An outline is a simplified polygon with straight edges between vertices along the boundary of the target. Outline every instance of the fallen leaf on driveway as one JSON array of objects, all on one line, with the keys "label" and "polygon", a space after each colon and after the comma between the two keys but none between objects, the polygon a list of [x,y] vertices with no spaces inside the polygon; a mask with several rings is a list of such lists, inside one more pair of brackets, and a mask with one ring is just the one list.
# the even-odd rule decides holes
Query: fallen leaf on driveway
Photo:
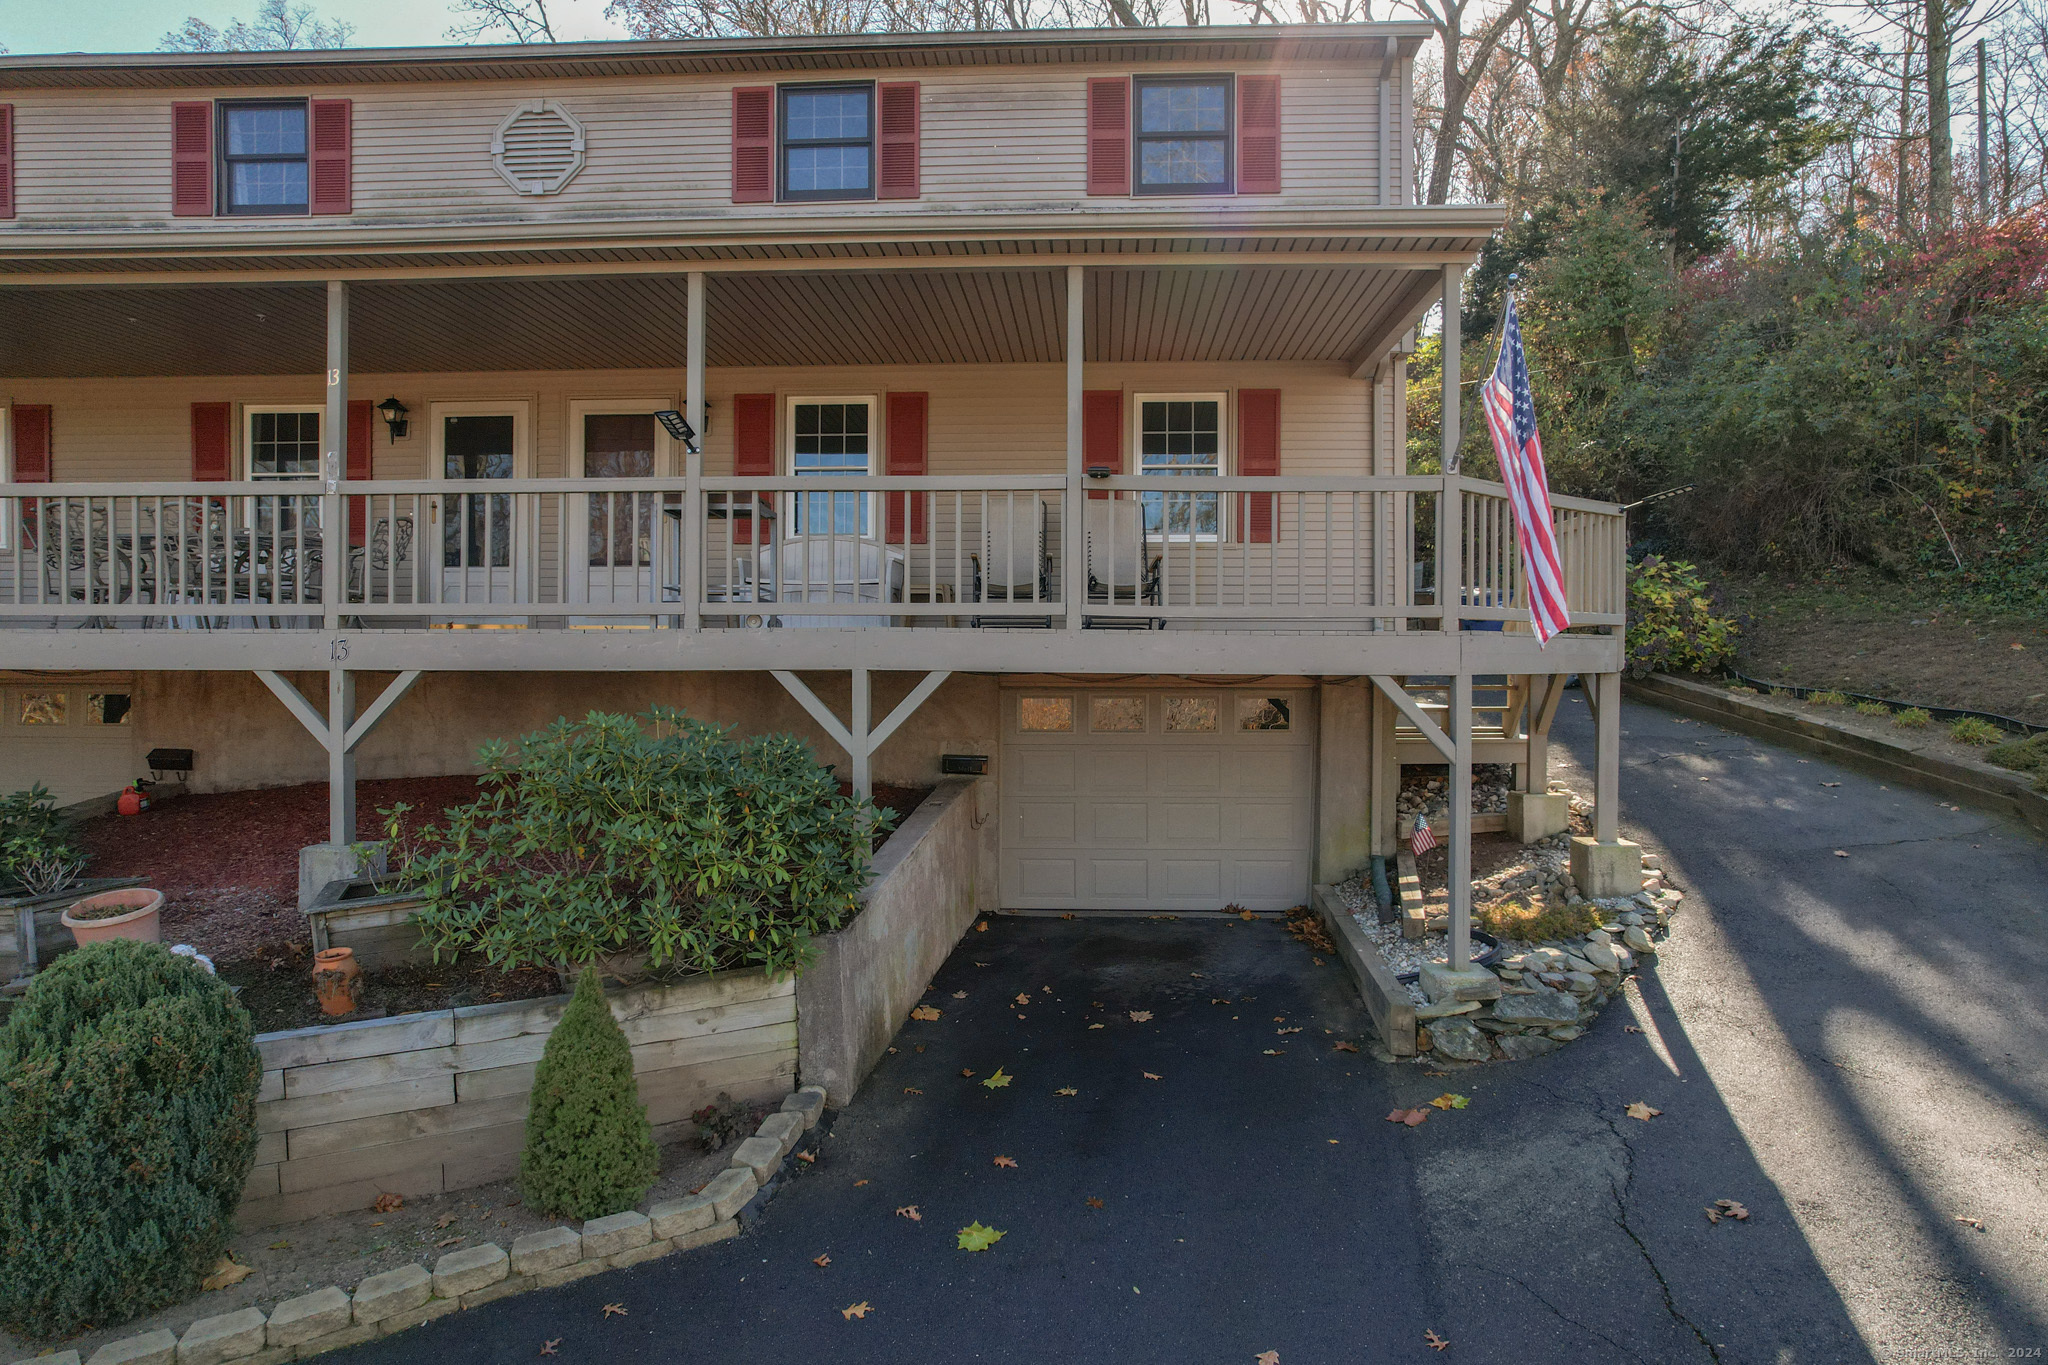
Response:
[{"label": "fallen leaf on driveway", "polygon": [[210,1292],[230,1287],[249,1277],[256,1269],[252,1266],[235,1262],[230,1254],[220,1258],[213,1270],[202,1281],[202,1290]]},{"label": "fallen leaf on driveway", "polygon": [[1469,1105],[1469,1098],[1461,1094],[1445,1093],[1429,1102],[1432,1106],[1440,1110],[1463,1109]]},{"label": "fallen leaf on driveway", "polygon": [[1647,1122],[1651,1119],[1662,1114],[1661,1110],[1652,1107],[1641,1101],[1636,1101],[1626,1107],[1626,1116]]},{"label": "fallen leaf on driveway", "polygon": [[993,1074],[981,1082],[984,1087],[991,1088],[1001,1088],[1009,1086],[1013,1078],[1006,1074],[1000,1066]]},{"label": "fallen leaf on driveway", "polygon": [[1274,1049],[1263,1050],[1263,1055],[1274,1056],[1284,1055],[1284,1050]]},{"label": "fallen leaf on driveway", "polygon": [[1449,1340],[1441,1337],[1432,1329],[1425,1331],[1425,1344],[1438,1351],[1443,1351],[1451,1344]]},{"label": "fallen leaf on driveway", "polygon": [[1078,1094],[1077,1088],[1071,1087],[1062,1087],[1055,1091],[1055,1095],[1066,1096],[1074,1096]]},{"label": "fallen leaf on driveway", "polygon": [[1387,1121],[1401,1123],[1411,1127],[1418,1126],[1428,1119],[1431,1111],[1426,1108],[1413,1108],[1409,1109],[1397,1109],[1387,1114]]},{"label": "fallen leaf on driveway", "polygon": [[977,932],[986,932],[989,926],[987,921],[982,921],[976,925]]},{"label": "fallen leaf on driveway", "polygon": [[997,1168],[1018,1169],[1018,1163],[1012,1158],[1001,1154],[993,1158],[993,1163]]},{"label": "fallen leaf on driveway", "polygon": [[1718,1199],[1712,1206],[1708,1206],[1704,1211],[1710,1224],[1716,1224],[1724,1218],[1740,1221],[1746,1221],[1750,1215],[1746,1207],[1736,1201],[1728,1199]]},{"label": "fallen leaf on driveway", "polygon": [[1031,1004],[1031,998],[1028,993],[1024,993],[1020,992],[1015,998],[1014,1003],[1020,1006]]},{"label": "fallen leaf on driveway", "polygon": [[539,1350],[539,1355],[548,1356],[557,1354],[557,1349],[562,1339],[547,1339]]},{"label": "fallen leaf on driveway", "polygon": [[389,1213],[402,1210],[404,1202],[403,1197],[395,1193],[386,1192],[379,1195],[373,1204],[373,1211],[380,1213]]},{"label": "fallen leaf on driveway", "polygon": [[437,1249],[441,1249],[456,1246],[466,1239],[459,1236],[445,1239],[438,1241],[434,1244]]},{"label": "fallen leaf on driveway", "polygon": [[1149,1072],[1141,1072],[1142,1078],[1150,1080],[1161,1080],[1164,1078],[1161,1075]]},{"label": "fallen leaf on driveway", "polygon": [[1639,1027],[1635,1025],[1624,1025],[1624,1033],[1640,1034],[1644,1031]]},{"label": "fallen leaf on driveway", "polygon": [[863,1179],[854,1182],[854,1187],[860,1187],[871,1183],[869,1179]]},{"label": "fallen leaf on driveway", "polygon": [[821,1254],[813,1259],[813,1264],[821,1268],[829,1266],[831,1262],[831,1257],[827,1254]]},{"label": "fallen leaf on driveway", "polygon": [[601,1317],[606,1318],[613,1316],[628,1316],[628,1311],[623,1304],[615,1302],[603,1305]]},{"label": "fallen leaf on driveway", "polygon": [[907,1086],[903,1088],[903,1094],[913,1094],[920,1095],[924,1093],[920,1088]]},{"label": "fallen leaf on driveway", "polygon": [[953,998],[958,999],[966,999],[968,994],[965,990],[960,990],[953,993]]},{"label": "fallen leaf on driveway", "polygon": [[870,1305],[866,1300],[841,1309],[843,1318],[849,1320],[864,1317],[870,1310]]},{"label": "fallen leaf on driveway", "polygon": [[1101,1198],[1090,1196],[1084,1202],[1087,1207],[1098,1209],[1105,1207],[1105,1203]]},{"label": "fallen leaf on driveway", "polygon": [[967,1068],[963,1068],[959,1074],[964,1078],[972,1078],[976,1073],[971,1069]]},{"label": "fallen leaf on driveway", "polygon": [[1239,918],[1244,921],[1254,921],[1257,917],[1255,913],[1248,909],[1239,912]]},{"label": "fallen leaf on driveway", "polygon": [[1098,1023],[1092,1023],[1087,1026],[1089,1030],[1099,1030],[1105,1028],[1105,1025]]},{"label": "fallen leaf on driveway", "polygon": [[920,1021],[935,1021],[941,1018],[941,1011],[936,1007],[920,1005],[911,1011],[911,1018]]},{"label": "fallen leaf on driveway", "polygon": [[898,1207],[895,1211],[897,1216],[904,1217],[914,1222],[921,1221],[921,1214],[917,1205]]},{"label": "fallen leaf on driveway", "polygon": [[959,1230],[957,1237],[958,1249],[978,1252],[990,1249],[994,1243],[1004,1237],[1007,1233],[981,1224],[977,1221]]},{"label": "fallen leaf on driveway", "polygon": [[1979,1219],[1968,1216],[1959,1215],[1955,1217],[1955,1221],[1971,1226],[1981,1232],[1987,1230],[1984,1223]]},{"label": "fallen leaf on driveway", "polygon": [[816,1160],[816,1153],[806,1151],[794,1153],[795,1159],[810,1164],[814,1164]]},{"label": "fallen leaf on driveway", "polygon": [[1823,781],[1818,784],[1828,788],[1839,788],[1842,784],[1837,781]]},{"label": "fallen leaf on driveway", "polygon": [[1129,1018],[1135,1023],[1142,1023],[1151,1021],[1153,1017],[1151,1011],[1139,1010],[1128,1011]]},{"label": "fallen leaf on driveway", "polygon": [[1266,1351],[1259,1354],[1255,1359],[1254,1365],[1280,1365],[1280,1358],[1277,1351]]},{"label": "fallen leaf on driveway", "polygon": [[436,1230],[445,1229],[457,1221],[457,1215],[451,1213],[442,1215],[433,1225]]},{"label": "fallen leaf on driveway", "polygon": [[1302,1032],[1302,1028],[1298,1026],[1283,1028],[1275,1030],[1277,1035],[1285,1035],[1294,1034]]},{"label": "fallen leaf on driveway", "polygon": [[1338,1040],[1333,1045],[1333,1049],[1337,1051],[1355,1053],[1360,1052],[1356,1044],[1342,1040]]}]

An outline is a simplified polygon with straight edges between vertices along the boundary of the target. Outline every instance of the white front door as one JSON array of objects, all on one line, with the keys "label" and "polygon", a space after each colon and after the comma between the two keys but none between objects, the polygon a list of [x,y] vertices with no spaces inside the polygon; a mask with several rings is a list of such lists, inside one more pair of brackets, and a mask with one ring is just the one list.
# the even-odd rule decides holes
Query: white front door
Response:
[{"label": "white front door", "polygon": [[[662,600],[658,590],[663,578],[664,546],[674,542],[675,523],[665,515],[663,494],[644,491],[618,492],[596,490],[572,503],[569,559],[571,600],[589,603],[653,603]],[[650,479],[674,473],[672,442],[652,414],[676,405],[667,398],[641,400],[576,401],[570,404],[570,467],[574,476],[590,480]],[[589,617],[576,624],[646,624],[635,618]]]},{"label": "white front door", "polygon": [[435,403],[431,407],[433,475],[452,490],[438,499],[438,601],[461,606],[509,605],[532,601],[529,585],[532,507],[510,493],[482,491],[490,482],[528,476],[530,464],[529,409],[525,402]]},{"label": "white front door", "polygon": [[1304,903],[1310,894],[1315,775],[1311,694],[1304,688],[1225,689],[1192,687],[1160,689],[1006,689],[1003,693],[1001,890],[1004,907],[1018,909],[1220,910],[1229,905],[1271,912]]}]

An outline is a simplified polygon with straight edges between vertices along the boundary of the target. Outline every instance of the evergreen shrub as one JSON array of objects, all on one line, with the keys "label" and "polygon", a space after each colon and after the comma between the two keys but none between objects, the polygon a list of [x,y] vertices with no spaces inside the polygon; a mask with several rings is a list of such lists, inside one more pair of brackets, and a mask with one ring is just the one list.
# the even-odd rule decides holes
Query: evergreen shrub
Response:
[{"label": "evergreen shrub", "polygon": [[639,1101],[629,1043],[607,1004],[599,970],[586,967],[562,1017],[549,1037],[532,1088],[520,1174],[521,1193],[528,1207],[545,1214],[590,1219],[628,1210],[648,1191],[658,1174],[658,1156],[646,1111]]},{"label": "evergreen shrub", "polygon": [[1628,567],[1626,666],[1632,676],[1643,677],[1653,672],[1715,673],[1734,661],[1738,623],[1719,611],[1713,590],[1692,564],[1651,555]]},{"label": "evergreen shrub", "polygon": [[46,1339],[129,1319],[186,1297],[225,1252],[255,1153],[255,1107],[261,1069],[249,1017],[226,984],[192,961],[155,944],[118,940],[92,944],[59,957],[37,975],[0,1031],[0,1324],[16,1332]]}]

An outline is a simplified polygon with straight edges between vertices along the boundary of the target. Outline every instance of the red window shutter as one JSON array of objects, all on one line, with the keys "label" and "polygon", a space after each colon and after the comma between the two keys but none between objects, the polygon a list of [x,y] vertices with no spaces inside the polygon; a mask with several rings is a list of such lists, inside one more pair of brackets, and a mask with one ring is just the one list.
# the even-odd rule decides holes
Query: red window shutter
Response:
[{"label": "red window shutter", "polygon": [[52,408],[48,405],[17,405],[11,409],[14,482],[46,483],[52,480]]},{"label": "red window shutter", "polygon": [[[1082,415],[1083,431],[1083,461],[1085,470],[1106,469],[1118,474],[1123,473],[1123,394],[1121,390],[1084,391]],[[1091,499],[1106,499],[1109,495],[1104,490],[1089,493]]]},{"label": "red window shutter", "polygon": [[[732,415],[734,427],[734,472],[737,477],[773,477],[775,473],[774,421],[776,398],[775,394],[739,394],[732,399]],[[732,537],[735,543],[753,543],[755,536],[751,517],[731,519]],[[746,492],[729,495],[738,504],[736,510],[744,511],[753,504]],[[764,525],[759,538],[764,545],[773,539]],[[760,503],[772,505],[772,495],[758,494]]]},{"label": "red window shutter", "polygon": [[774,86],[734,88],[732,109],[732,202],[772,202],[775,197],[774,153],[775,139]]},{"label": "red window shutter", "polygon": [[214,156],[213,133],[213,106],[210,101],[176,102],[172,107],[173,131],[173,212],[175,216],[211,216],[214,212],[213,175]]},{"label": "red window shutter", "polygon": [[[351,400],[348,405],[346,456],[348,481],[366,481],[373,478],[373,464],[375,405],[371,400]],[[349,501],[350,544],[365,545],[366,499],[353,497]]]},{"label": "red window shutter", "polygon": [[345,99],[315,99],[309,102],[309,212],[314,215],[346,215],[352,211],[352,101]]},{"label": "red window shutter", "polygon": [[[1243,477],[1277,477],[1280,472],[1280,390],[1239,390],[1236,396],[1238,412],[1237,474]],[[1255,543],[1267,543],[1276,540],[1275,512],[1276,496],[1271,494],[1242,494],[1239,507],[1242,539]]]},{"label": "red window shutter", "polygon": [[230,479],[232,405],[228,403],[192,403],[191,408],[191,476],[193,481],[226,481]]},{"label": "red window shutter", "polygon": [[1087,194],[1092,195],[1128,195],[1130,191],[1131,161],[1131,86],[1128,77],[1090,78],[1087,83]]},{"label": "red window shutter", "polygon": [[[893,476],[924,476],[928,471],[928,395],[924,393],[893,393],[886,394],[886,473]],[[927,538],[925,494],[894,492],[882,494],[887,508],[887,539],[893,543],[903,543],[906,504],[909,509],[910,540],[924,544]]]},{"label": "red window shutter", "polygon": [[10,219],[15,216],[14,161],[14,111],[12,105],[0,104],[0,219]]},{"label": "red window shutter", "polygon": [[883,82],[878,85],[878,159],[877,196],[881,199],[916,199],[921,193],[920,158],[921,108],[918,82]]},{"label": "red window shutter", "polygon": [[1273,194],[1281,191],[1280,156],[1280,81],[1276,75],[1245,75],[1237,81],[1238,107],[1237,192],[1243,194]]}]

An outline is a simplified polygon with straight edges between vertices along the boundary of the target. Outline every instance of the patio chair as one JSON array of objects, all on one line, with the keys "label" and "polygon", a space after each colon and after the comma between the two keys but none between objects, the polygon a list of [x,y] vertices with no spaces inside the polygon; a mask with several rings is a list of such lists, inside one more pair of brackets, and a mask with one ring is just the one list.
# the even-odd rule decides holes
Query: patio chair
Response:
[{"label": "patio chair", "polygon": [[[1159,605],[1161,559],[1145,529],[1142,503],[1134,499],[1089,500],[1083,520],[1088,603],[1103,605],[1144,604]],[[1084,629],[1160,629],[1165,624],[1159,617],[1083,617]]]},{"label": "patio chair", "polygon": [[349,550],[347,590],[351,598],[359,596],[366,602],[370,600],[372,578],[366,575],[389,574],[394,566],[411,562],[415,522],[408,516],[396,517],[395,536],[393,518],[379,518],[371,528],[367,545],[352,545]]},{"label": "patio chair", "polygon": [[[1014,497],[990,498],[988,516],[982,521],[979,553],[969,555],[973,568],[972,601],[1050,601],[1050,558],[1046,550],[1045,504],[1035,495],[1021,503]],[[1039,617],[992,616],[971,618],[970,626],[1051,627],[1052,616]]]},{"label": "patio chair", "polygon": [[[852,537],[805,536],[784,541],[772,556],[775,578],[762,589],[761,599],[781,605],[795,603],[885,603],[902,601],[905,569],[904,553],[877,540]],[[890,616],[792,615],[778,611],[776,619],[783,626],[857,627],[895,624]]]}]

